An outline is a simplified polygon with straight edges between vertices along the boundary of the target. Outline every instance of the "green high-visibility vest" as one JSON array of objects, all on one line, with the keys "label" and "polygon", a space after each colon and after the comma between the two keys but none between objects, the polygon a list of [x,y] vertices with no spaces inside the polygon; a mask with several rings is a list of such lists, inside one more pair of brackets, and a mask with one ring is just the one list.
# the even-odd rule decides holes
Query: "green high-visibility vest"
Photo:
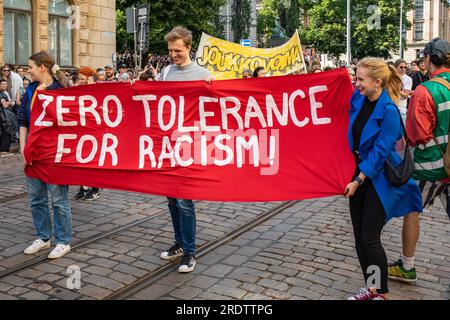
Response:
[{"label": "green high-visibility vest", "polygon": [[[431,139],[428,143],[419,145],[416,148],[414,152],[414,164],[415,168],[413,176],[416,180],[438,181],[448,177],[444,169],[443,155],[436,144],[435,139]],[[436,108],[436,128],[432,131],[437,140],[442,151],[445,152],[448,141],[448,137],[450,125],[450,90],[441,84],[431,81],[427,81],[421,84],[428,90],[432,97]],[[436,76],[450,81],[450,72],[443,72]]]}]

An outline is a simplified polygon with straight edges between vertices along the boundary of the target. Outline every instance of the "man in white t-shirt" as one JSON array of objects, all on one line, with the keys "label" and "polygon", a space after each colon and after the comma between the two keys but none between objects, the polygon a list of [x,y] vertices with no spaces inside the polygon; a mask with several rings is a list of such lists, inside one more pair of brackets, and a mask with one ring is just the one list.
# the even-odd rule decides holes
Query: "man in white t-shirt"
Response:
[{"label": "man in white t-shirt", "polygon": [[398,73],[402,80],[402,89],[401,94],[400,92],[401,97],[399,100],[399,105],[398,105],[402,118],[403,122],[405,122],[408,103],[408,99],[411,92],[413,82],[411,77],[409,77],[406,73],[407,69],[407,65],[406,61],[402,59],[397,59],[394,64]]},{"label": "man in white t-shirt", "polygon": [[[172,220],[175,241],[173,246],[167,250],[161,253],[160,258],[167,260],[174,260],[183,255],[178,271],[182,273],[192,272],[196,264],[195,256],[196,250],[196,218],[193,200],[168,197],[168,205]],[[168,46],[168,50],[173,63],[163,69],[157,80],[164,81],[188,81],[203,80],[210,82],[211,76],[210,72],[191,60],[190,53],[192,46],[192,32],[183,27],[175,27],[165,36]]]}]

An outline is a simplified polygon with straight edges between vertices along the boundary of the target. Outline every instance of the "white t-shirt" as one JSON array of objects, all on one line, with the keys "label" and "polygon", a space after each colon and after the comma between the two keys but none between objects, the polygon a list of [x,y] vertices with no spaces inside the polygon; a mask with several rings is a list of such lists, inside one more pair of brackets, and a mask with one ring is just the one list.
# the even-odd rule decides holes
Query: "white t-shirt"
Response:
[{"label": "white t-shirt", "polygon": [[[402,90],[410,90],[412,89],[412,85],[413,83],[412,78],[405,74],[401,77],[402,81]],[[400,111],[403,111],[406,115],[407,105],[407,99],[404,99],[400,98],[399,101],[399,107]]]}]

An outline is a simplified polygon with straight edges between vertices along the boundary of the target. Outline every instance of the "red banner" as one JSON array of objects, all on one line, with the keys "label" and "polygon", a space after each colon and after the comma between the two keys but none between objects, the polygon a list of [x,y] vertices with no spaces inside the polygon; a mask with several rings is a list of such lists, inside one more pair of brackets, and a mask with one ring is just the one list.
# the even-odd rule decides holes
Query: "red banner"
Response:
[{"label": "red banner", "polygon": [[347,142],[348,112],[352,86],[346,69],[311,75],[302,75],[253,79],[214,81],[210,84],[201,81],[175,82],[101,83],[38,93],[32,106],[30,131],[25,151],[27,161],[26,174],[52,184],[84,185],[141,192],[188,199],[227,201],[270,201],[314,198],[342,194],[354,171],[354,161]]}]

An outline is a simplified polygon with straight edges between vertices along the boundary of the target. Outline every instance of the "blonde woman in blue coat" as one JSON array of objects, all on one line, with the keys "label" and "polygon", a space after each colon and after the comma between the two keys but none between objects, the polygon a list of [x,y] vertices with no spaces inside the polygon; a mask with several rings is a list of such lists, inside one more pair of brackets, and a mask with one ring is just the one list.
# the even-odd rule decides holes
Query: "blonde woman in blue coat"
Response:
[{"label": "blonde woman in blue coat", "polygon": [[401,80],[392,66],[388,66],[382,59],[374,58],[364,58],[358,64],[356,76],[357,80],[356,85],[357,89],[351,98],[350,121],[348,135],[349,143],[355,157],[356,169],[353,180],[347,186],[344,193],[346,197],[350,199],[350,210],[354,233],[356,251],[363,273],[366,285],[349,300],[385,300],[389,299],[387,282],[388,278],[387,274],[388,264],[386,255],[380,239],[381,233],[385,223],[394,217],[400,217],[416,211],[422,212],[421,194],[415,182],[411,179],[405,184],[399,187],[392,186],[386,176],[384,170],[385,162],[389,159],[395,165],[400,164],[401,160],[396,151],[396,143],[403,135],[397,104],[400,94]]}]

